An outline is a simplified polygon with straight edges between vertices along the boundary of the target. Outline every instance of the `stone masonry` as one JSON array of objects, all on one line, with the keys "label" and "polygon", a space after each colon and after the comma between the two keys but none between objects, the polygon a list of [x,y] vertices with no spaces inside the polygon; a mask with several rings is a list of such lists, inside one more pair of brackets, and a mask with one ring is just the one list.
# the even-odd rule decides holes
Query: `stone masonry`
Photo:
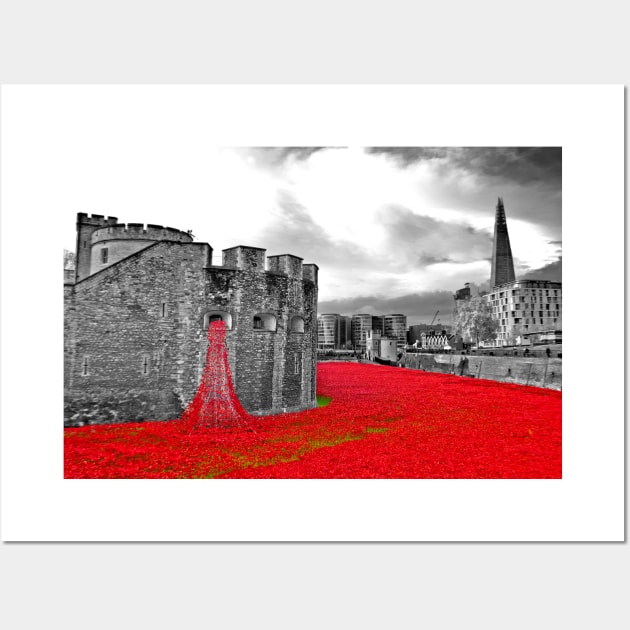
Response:
[{"label": "stone masonry", "polygon": [[153,225],[141,228],[139,224],[120,225],[115,218],[78,214],[76,278],[64,284],[64,368],[65,400],[64,418],[66,425],[179,418],[200,384],[207,350],[207,329],[211,320],[222,319],[227,324],[226,346],[236,392],[244,408],[252,414],[263,415],[316,407],[317,264],[302,264],[302,259],[292,255],[266,257],[263,249],[240,246],[223,251],[223,266],[212,266],[212,249],[207,243],[194,243],[188,233]]}]

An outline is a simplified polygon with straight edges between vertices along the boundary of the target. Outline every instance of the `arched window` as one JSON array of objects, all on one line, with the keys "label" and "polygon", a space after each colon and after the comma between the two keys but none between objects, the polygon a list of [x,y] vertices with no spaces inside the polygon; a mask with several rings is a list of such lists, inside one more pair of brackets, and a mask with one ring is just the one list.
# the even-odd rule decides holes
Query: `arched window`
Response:
[{"label": "arched window", "polygon": [[253,326],[254,330],[265,331],[270,331],[275,332],[277,324],[276,322],[276,318],[273,314],[267,313],[257,313],[253,318]]},{"label": "arched window", "polygon": [[290,326],[289,328],[290,332],[300,333],[304,333],[304,321],[303,317],[297,315],[290,318]]},{"label": "arched window", "polygon": [[230,313],[226,311],[215,310],[204,313],[203,325],[203,329],[207,330],[211,322],[216,321],[221,321],[225,322],[227,331],[232,329],[232,317]]}]

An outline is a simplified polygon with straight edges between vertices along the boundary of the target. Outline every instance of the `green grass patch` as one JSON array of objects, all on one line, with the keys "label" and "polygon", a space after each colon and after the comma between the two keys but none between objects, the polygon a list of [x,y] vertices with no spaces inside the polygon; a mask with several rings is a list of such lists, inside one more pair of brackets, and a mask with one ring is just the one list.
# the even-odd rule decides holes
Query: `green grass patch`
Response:
[{"label": "green grass patch", "polygon": [[324,407],[330,404],[332,397],[320,395],[317,395],[317,401],[318,407]]}]

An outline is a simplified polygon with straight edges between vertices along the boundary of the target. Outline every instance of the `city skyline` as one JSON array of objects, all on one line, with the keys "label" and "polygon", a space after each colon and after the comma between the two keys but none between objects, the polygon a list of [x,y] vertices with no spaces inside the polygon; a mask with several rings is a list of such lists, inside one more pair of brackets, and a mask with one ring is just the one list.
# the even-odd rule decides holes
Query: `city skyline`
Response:
[{"label": "city skyline", "polygon": [[[127,201],[117,204],[115,187],[95,204],[81,206],[80,211],[124,217],[131,222],[158,223],[194,232],[197,241],[207,242],[214,248],[213,264],[221,264],[221,250],[240,244],[264,247],[269,255],[293,252],[320,267],[319,313],[406,313],[410,324],[429,322],[437,310],[446,313],[453,305],[453,293],[467,281],[488,289],[496,200],[503,197],[517,276],[561,281],[561,148],[392,148],[330,147],[205,148],[198,164],[185,157],[176,167],[164,154],[140,168],[138,184],[125,183]],[[146,147],[138,147],[133,137],[128,138],[128,157],[115,167],[122,179],[126,160],[140,164],[137,151],[146,156]],[[148,190],[141,182],[158,171],[159,184]],[[181,201],[175,205],[171,197],[184,176],[187,185],[180,188]],[[74,245],[68,236],[63,246],[73,251]],[[142,204],[140,188],[146,191],[149,199]],[[167,167],[176,168],[170,175],[161,171]],[[69,220],[68,234],[75,223]]]}]

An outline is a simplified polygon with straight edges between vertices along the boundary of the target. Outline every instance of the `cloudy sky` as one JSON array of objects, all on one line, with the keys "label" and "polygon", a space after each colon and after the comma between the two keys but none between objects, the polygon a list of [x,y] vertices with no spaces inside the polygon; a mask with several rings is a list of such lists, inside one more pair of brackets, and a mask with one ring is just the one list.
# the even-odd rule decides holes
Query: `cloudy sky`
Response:
[{"label": "cloudy sky", "polygon": [[[562,244],[561,221],[562,187],[562,157],[560,148],[208,148],[191,172],[183,172],[191,166],[182,159],[181,173],[170,171],[168,180],[179,182],[178,198],[168,184],[162,187],[159,168],[153,171],[153,195],[160,200],[139,203],[131,210],[129,201],[114,209],[93,203],[91,212],[117,216],[121,222],[159,223],[194,232],[196,240],[210,243],[214,250],[214,264],[220,264],[220,250],[240,244],[267,248],[267,255],[292,253],[320,266],[319,312],[358,313],[406,313],[409,324],[430,322],[438,309],[442,323],[450,323],[454,291],[469,282],[485,287],[489,279],[496,198],[503,197],[517,276],[561,281]],[[75,248],[70,234],[65,248]]]}]

